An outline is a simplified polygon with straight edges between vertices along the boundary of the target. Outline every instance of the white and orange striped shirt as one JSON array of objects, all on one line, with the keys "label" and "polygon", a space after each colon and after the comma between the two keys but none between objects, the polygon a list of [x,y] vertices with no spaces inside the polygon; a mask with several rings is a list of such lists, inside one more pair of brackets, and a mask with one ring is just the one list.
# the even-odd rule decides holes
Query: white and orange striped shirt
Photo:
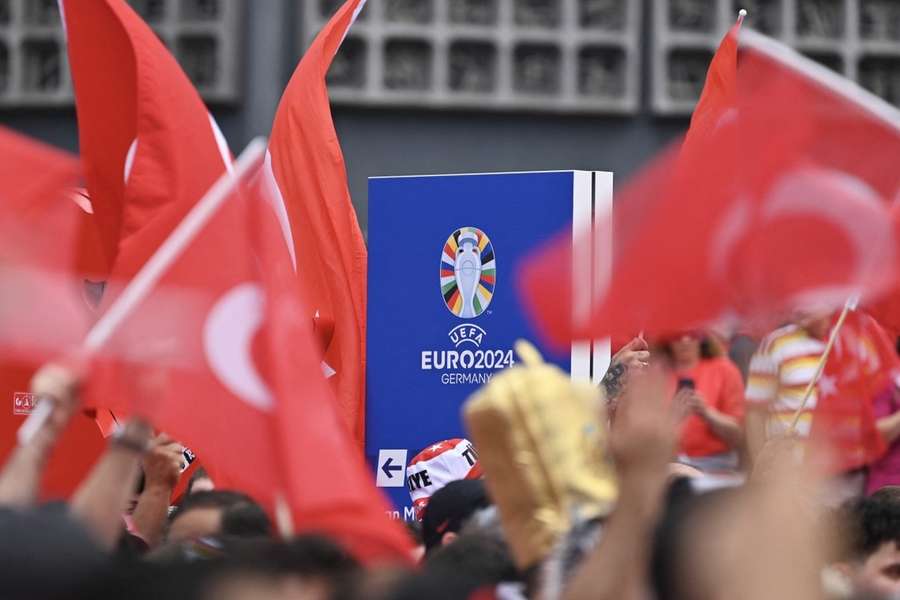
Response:
[{"label": "white and orange striped shirt", "polygon": [[[805,390],[814,376],[820,359],[825,347],[825,342],[811,336],[802,328],[796,325],[788,325],[774,331],[765,337],[750,362],[746,399],[748,407],[767,407],[770,415],[767,427],[768,435],[773,436],[787,431],[796,412],[800,408]],[[808,436],[811,428],[813,414],[817,401],[817,390],[814,389],[797,424],[797,433],[804,437]]]}]

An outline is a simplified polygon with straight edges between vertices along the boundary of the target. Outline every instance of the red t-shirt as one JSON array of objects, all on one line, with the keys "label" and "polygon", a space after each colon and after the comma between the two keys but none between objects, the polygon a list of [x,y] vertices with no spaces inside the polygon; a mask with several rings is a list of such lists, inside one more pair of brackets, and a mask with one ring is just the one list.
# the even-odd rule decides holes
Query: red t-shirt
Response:
[{"label": "red t-shirt", "polygon": [[[689,378],[694,380],[696,392],[703,397],[707,405],[742,422],[744,414],[744,387],[741,375],[737,368],[728,358],[719,357],[701,360],[693,369],[676,371],[672,376],[671,383],[672,396],[674,395],[678,379]],[[699,415],[690,414],[681,423],[679,454],[698,457],[724,453],[732,450],[726,442],[717,437],[708,425]]]}]

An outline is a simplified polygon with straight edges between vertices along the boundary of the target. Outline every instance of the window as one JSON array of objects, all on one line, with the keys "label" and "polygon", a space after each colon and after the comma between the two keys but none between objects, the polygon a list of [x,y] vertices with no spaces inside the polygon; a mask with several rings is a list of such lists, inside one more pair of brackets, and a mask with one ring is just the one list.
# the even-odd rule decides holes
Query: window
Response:
[{"label": "window", "polygon": [[[158,36],[174,53],[205,99],[211,101],[229,102],[237,100],[243,17],[243,1],[236,0],[127,0],[137,13],[152,27]],[[70,105],[74,99],[57,0],[0,0],[0,106],[55,106]]]},{"label": "window", "polygon": [[653,37],[654,49],[651,64],[653,87],[651,97],[654,111],[663,114],[688,114],[693,109],[702,88],[707,63],[726,30],[734,23],[740,7],[749,11],[746,24],[780,40],[815,61],[858,82],[878,95],[895,104],[900,104],[900,72],[900,0],[653,0]]},{"label": "window", "polygon": [[[463,107],[494,110],[550,110],[556,112],[635,113],[640,105],[640,41],[642,1],[621,0],[371,0],[354,25],[329,74],[329,91],[334,102],[348,104],[435,107]],[[307,46],[341,2],[326,0],[307,0],[302,16]]]}]

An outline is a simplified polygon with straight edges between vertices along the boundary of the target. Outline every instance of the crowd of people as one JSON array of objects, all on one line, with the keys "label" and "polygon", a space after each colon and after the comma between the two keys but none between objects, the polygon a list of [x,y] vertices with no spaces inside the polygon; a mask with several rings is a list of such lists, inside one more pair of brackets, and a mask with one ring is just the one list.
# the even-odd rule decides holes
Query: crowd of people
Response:
[{"label": "crowd of people", "polygon": [[[525,342],[462,406],[462,423],[445,423],[449,440],[430,442],[405,469],[414,520],[400,524],[364,463],[367,249],[356,217],[328,100],[327,73],[365,0],[319,3],[337,10],[309,46],[281,98],[268,141],[255,139],[236,161],[196,89],[149,25],[123,1],[59,2],[78,119],[80,156],[67,155],[0,128],[4,165],[2,341],[17,415],[29,413],[0,469],[0,599],[364,600],[772,600],[900,600],[900,348],[866,309],[890,326],[900,275],[896,202],[897,113],[881,101],[753,31],[737,40],[745,10],[719,46],[684,145],[662,154],[615,198],[613,269],[581,278],[574,271],[580,241],[563,235],[519,266],[517,285],[536,329],[563,342],[646,332],[619,346],[599,384],[579,383]],[[80,412],[102,424],[105,448],[72,493],[51,499],[41,482]],[[582,316],[561,309],[578,283],[612,281]],[[495,272],[445,263],[447,275],[493,287]],[[75,347],[83,352],[37,368],[28,391],[18,389],[37,364]],[[680,328],[712,322],[748,329],[742,332]],[[831,308],[783,313],[813,299]],[[849,298],[842,313],[830,312],[836,297]],[[587,240],[608,239],[599,223]],[[60,194],[78,182],[87,190]]]},{"label": "crowd of people", "polygon": [[[409,476],[428,470],[427,485],[417,487],[412,497],[419,519],[405,525],[417,549],[405,560],[368,562],[326,531],[287,532],[268,511],[240,490],[221,489],[202,468],[192,470],[183,495],[173,507],[169,502],[184,470],[183,446],[139,420],[131,420],[108,439],[108,448],[71,498],[47,504],[38,503],[41,474],[51,450],[79,405],[81,377],[73,365],[48,364],[35,375],[32,391],[53,410],[37,431],[23,437],[0,473],[0,528],[3,537],[0,598],[375,599],[563,598],[568,599],[900,598],[900,485],[900,469],[893,469],[898,389],[888,372],[889,386],[868,400],[886,446],[873,463],[842,471],[837,462],[815,460],[815,398],[804,398],[835,322],[833,315],[805,316],[763,338],[751,360],[745,387],[741,367],[727,357],[727,343],[714,332],[688,331],[649,343],[640,336],[617,351],[603,383],[595,389],[598,422],[603,424],[600,447],[583,450],[602,454],[614,473],[615,501],[600,512],[564,515],[567,527],[554,532],[551,548],[534,561],[521,553],[547,518],[539,509],[525,516],[536,528],[523,537],[520,523],[509,515],[523,509],[497,488],[511,480],[465,438],[436,443],[411,461]],[[537,466],[510,459],[507,468],[512,473]],[[554,401],[573,402],[565,388]]]}]

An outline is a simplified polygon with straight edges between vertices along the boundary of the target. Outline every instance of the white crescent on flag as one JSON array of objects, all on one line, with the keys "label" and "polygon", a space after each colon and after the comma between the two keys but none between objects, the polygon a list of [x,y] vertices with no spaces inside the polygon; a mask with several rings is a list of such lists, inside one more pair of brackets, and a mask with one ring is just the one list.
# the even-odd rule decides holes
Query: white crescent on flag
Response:
[{"label": "white crescent on flag", "polygon": [[251,351],[253,337],[262,325],[264,318],[265,295],[260,286],[254,283],[244,283],[233,288],[221,297],[209,312],[203,332],[204,349],[210,368],[220,382],[237,397],[254,407],[265,412],[271,411],[274,403],[273,396],[256,368]]}]

